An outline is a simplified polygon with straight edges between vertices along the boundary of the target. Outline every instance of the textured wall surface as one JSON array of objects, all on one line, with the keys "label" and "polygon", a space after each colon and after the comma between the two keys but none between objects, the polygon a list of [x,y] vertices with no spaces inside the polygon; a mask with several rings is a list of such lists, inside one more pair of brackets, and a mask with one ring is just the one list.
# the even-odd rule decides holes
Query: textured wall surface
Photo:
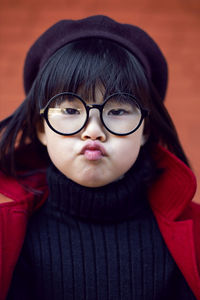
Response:
[{"label": "textured wall surface", "polygon": [[[27,51],[29,47],[40,34],[48,27],[60,19],[69,18],[76,19],[88,16],[94,14],[106,14],[122,22],[127,22],[140,26],[148,32],[157,41],[164,53],[168,61],[170,70],[169,85],[166,101],[166,105],[172,116],[176,126],[182,143],[191,163],[197,177],[198,183],[200,179],[200,0],[165,0],[161,1],[155,0],[71,0],[45,0],[41,1],[37,0],[1,0],[0,9],[0,120],[11,113],[24,98],[22,78],[23,62]],[[198,190],[194,201],[200,202],[200,191]]]}]

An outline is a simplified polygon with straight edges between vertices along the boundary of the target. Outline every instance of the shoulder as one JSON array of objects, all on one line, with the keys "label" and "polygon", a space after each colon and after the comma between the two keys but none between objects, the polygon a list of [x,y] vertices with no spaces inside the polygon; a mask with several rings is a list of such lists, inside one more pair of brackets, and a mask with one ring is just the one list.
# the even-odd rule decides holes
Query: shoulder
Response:
[{"label": "shoulder", "polygon": [[12,177],[8,176],[2,172],[0,172],[0,208],[2,212],[2,209],[22,208],[28,212],[31,212],[36,207],[43,202],[43,199],[48,192],[46,181],[46,174],[44,170],[43,171],[39,171],[31,175],[27,176],[20,180]]},{"label": "shoulder", "polygon": [[40,173],[27,177],[20,182],[14,178],[5,175],[4,173],[0,172],[0,238],[1,242],[0,249],[0,264],[2,267],[0,271],[0,286],[1,294],[0,299],[4,299],[8,288],[9,283],[11,280],[14,267],[16,264],[20,250],[21,250],[26,232],[27,224],[30,215],[39,205],[40,207],[47,197],[47,187],[44,174]]}]

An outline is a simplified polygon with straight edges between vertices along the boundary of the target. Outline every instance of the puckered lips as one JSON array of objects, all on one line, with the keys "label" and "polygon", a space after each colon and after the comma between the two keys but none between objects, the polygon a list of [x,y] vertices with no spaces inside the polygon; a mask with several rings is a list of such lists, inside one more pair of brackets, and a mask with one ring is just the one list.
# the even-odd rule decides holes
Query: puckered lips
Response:
[{"label": "puckered lips", "polygon": [[84,146],[81,151],[80,154],[85,156],[84,157],[88,160],[93,161],[100,160],[102,157],[107,155],[105,148],[97,141],[88,141]]}]

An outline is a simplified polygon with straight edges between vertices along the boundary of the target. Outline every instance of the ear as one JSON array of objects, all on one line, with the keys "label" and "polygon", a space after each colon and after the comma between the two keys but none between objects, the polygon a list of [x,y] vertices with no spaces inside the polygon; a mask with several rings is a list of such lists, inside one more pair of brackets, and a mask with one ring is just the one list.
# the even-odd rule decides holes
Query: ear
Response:
[{"label": "ear", "polygon": [[148,139],[148,135],[143,133],[142,137],[141,138],[141,146],[142,146],[146,143]]},{"label": "ear", "polygon": [[38,123],[36,127],[37,136],[40,142],[45,146],[47,145],[46,135],[44,123]]}]

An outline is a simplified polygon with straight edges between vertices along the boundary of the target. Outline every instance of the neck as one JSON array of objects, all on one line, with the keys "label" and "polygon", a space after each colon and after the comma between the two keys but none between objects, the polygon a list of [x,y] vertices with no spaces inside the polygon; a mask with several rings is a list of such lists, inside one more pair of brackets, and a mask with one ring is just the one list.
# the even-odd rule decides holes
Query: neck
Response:
[{"label": "neck", "polygon": [[55,210],[59,210],[71,215],[74,216],[86,219],[90,219],[98,221],[110,221],[127,219],[136,215],[148,205],[146,198],[147,189],[147,185],[145,181],[148,173],[152,172],[152,165],[144,163],[144,160],[140,159],[140,161],[133,167],[119,180],[98,188],[90,188],[82,186],[72,181],[65,176],[52,165],[49,168],[47,172],[47,179],[50,192],[49,201]]}]

